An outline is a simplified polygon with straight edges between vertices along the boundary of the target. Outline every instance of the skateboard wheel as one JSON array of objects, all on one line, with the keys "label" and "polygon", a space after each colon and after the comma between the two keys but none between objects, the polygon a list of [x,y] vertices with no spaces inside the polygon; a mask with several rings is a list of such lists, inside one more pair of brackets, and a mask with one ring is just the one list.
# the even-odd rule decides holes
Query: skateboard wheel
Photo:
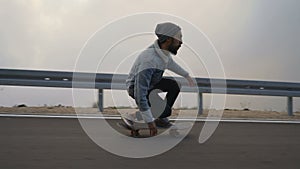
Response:
[{"label": "skateboard wheel", "polygon": [[136,137],[140,136],[139,131],[140,130],[131,130],[131,135],[132,137]]}]

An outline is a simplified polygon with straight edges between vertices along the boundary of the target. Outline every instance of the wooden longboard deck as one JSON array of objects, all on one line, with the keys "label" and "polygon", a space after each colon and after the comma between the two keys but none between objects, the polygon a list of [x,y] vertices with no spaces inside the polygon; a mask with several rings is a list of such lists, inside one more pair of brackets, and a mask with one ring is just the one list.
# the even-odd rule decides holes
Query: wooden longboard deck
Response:
[{"label": "wooden longboard deck", "polygon": [[[136,137],[137,137],[141,134],[139,134],[139,130],[149,130],[148,125],[145,123],[135,122],[131,120],[124,118],[122,118],[122,122],[117,123],[118,126],[120,127],[128,130],[131,131],[131,136]],[[189,122],[178,122],[176,123],[172,123],[172,126],[168,128],[156,128],[159,130],[166,130],[170,129],[169,132],[170,135],[174,136],[178,136],[180,130],[186,130],[192,127],[193,123]]]}]

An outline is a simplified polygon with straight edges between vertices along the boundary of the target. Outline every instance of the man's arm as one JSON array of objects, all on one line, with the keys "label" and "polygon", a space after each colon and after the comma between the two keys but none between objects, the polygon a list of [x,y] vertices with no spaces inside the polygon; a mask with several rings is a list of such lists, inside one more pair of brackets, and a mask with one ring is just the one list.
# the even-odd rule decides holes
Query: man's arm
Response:
[{"label": "man's arm", "polygon": [[168,69],[181,76],[185,77],[189,76],[189,73],[185,70],[179,65],[170,57],[169,60],[167,67]]},{"label": "man's arm", "polygon": [[156,125],[155,125],[153,116],[148,103],[149,102],[147,97],[150,85],[150,84],[154,70],[150,68],[149,69],[145,69],[139,72],[136,77],[135,84],[135,94],[136,102],[142,115],[143,119],[148,125],[150,131],[150,135],[154,137],[157,133]]},{"label": "man's arm", "polygon": [[177,74],[184,77],[188,82],[191,87],[195,86],[195,84],[193,80],[189,75],[190,74],[179,65],[171,58],[169,60],[168,66],[167,68]]}]

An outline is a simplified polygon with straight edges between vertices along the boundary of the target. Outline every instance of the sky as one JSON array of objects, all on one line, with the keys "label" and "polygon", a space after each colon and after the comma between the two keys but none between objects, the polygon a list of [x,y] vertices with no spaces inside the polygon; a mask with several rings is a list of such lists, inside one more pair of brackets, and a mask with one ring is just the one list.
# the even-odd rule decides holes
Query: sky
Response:
[{"label": "sky", "polygon": [[[170,0],[161,1],[157,0],[148,1],[144,0],[132,0],[128,1],[120,0],[63,0],[59,1],[47,0],[0,0],[0,68],[72,71],[79,53],[88,38],[100,28],[119,18],[137,13],[150,12],[160,12],[178,16],[187,20],[199,28],[211,40],[219,54],[225,71],[226,78],[231,79],[266,80],[275,81],[300,82],[299,71],[300,55],[300,1],[296,0],[193,0],[186,1]],[[11,106],[22,103],[33,106],[62,104],[67,105],[72,105],[72,91],[67,89],[39,88],[0,86],[0,106]],[[253,109],[286,111],[286,98],[282,97],[240,96],[228,96],[226,106],[230,108],[248,108]],[[109,92],[105,92],[105,106],[113,105]],[[299,99],[295,99],[294,110],[300,111],[300,104]],[[207,73],[200,68],[196,76],[206,77]],[[195,101],[191,100],[183,104],[188,107],[194,107]],[[89,98],[84,105],[91,105],[95,98]],[[205,95],[204,105],[209,105],[209,95]],[[196,70],[197,65],[188,65]],[[184,49],[178,55],[185,54]],[[120,60],[124,57],[120,54]]]}]

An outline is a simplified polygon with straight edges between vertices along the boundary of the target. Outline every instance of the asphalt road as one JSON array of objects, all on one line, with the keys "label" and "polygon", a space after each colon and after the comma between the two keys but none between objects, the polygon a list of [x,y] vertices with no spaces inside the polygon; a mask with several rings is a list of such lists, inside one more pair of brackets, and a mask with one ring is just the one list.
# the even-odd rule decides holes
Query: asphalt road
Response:
[{"label": "asphalt road", "polygon": [[[197,168],[212,169],[231,169],[258,168],[287,169],[300,168],[300,124],[272,124],[250,123],[221,123],[215,133],[206,143],[202,144],[198,143],[199,132],[203,125],[203,122],[197,122],[189,135],[179,144],[171,150],[163,154],[149,158],[143,159],[133,159],[116,156],[104,150],[92,141],[85,133],[82,129],[77,119],[58,119],[36,118],[6,118],[2,117],[0,120],[0,169],[55,169],[59,168],[64,169],[70,168],[87,169],[111,168],[128,169],[148,169],[146,168],[164,169],[168,168],[175,169]],[[117,121],[109,121],[114,125]]]}]

